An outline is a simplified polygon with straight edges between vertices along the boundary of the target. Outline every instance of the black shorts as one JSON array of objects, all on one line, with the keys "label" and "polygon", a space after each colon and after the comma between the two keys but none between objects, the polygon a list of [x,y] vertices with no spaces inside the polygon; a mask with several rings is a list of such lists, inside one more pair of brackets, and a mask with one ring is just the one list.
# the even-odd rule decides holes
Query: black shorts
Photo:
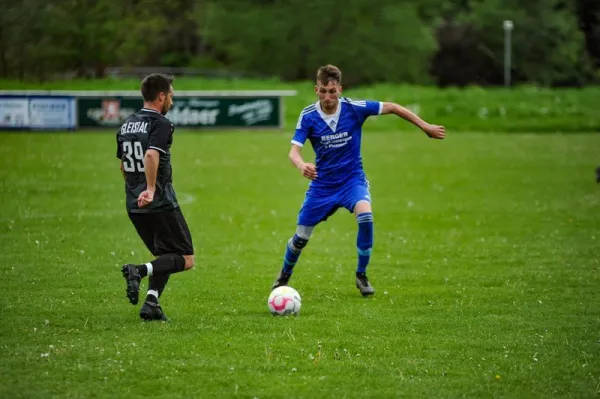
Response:
[{"label": "black shorts", "polygon": [[194,253],[191,234],[180,208],[152,213],[128,213],[129,217],[141,238],[151,253],[156,256],[172,253],[182,255],[193,255]]}]

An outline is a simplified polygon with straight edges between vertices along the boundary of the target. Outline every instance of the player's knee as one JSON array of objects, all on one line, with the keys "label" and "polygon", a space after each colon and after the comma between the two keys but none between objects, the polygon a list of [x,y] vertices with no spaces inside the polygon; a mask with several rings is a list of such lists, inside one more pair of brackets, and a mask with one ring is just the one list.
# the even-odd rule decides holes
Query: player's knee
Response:
[{"label": "player's knee", "polygon": [[372,213],[372,207],[370,202],[366,200],[359,200],[354,207],[354,212],[357,217],[362,214],[365,213]]},{"label": "player's knee", "polygon": [[195,256],[193,255],[184,255],[185,263],[184,270],[189,270],[193,268],[195,263]]}]

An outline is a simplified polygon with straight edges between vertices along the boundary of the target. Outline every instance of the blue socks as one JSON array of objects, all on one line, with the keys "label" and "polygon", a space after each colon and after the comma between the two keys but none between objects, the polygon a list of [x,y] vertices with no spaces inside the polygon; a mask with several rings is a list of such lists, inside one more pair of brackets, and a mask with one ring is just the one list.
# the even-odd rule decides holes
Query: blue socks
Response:
[{"label": "blue socks", "polygon": [[286,247],[286,251],[284,257],[283,266],[282,270],[286,273],[292,273],[295,265],[300,255],[302,250],[308,243],[308,239],[302,238],[295,234],[294,233],[294,237],[289,240]]},{"label": "blue socks", "polygon": [[[373,243],[373,216],[372,212],[364,212],[356,216],[358,227],[357,241],[358,263],[356,273],[365,273],[370,260]],[[295,266],[300,256],[302,251],[309,241],[308,238],[303,238],[295,234],[287,243],[283,262],[282,271],[286,273],[292,273]]]},{"label": "blue socks", "polygon": [[358,258],[357,273],[365,273],[370,260],[373,243],[373,216],[372,212],[366,212],[355,216],[358,224],[357,244]]}]

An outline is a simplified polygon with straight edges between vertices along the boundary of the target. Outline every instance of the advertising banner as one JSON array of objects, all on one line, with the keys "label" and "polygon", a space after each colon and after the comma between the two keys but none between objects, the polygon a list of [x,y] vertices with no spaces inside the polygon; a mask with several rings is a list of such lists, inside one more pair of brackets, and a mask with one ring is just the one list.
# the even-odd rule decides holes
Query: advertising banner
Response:
[{"label": "advertising banner", "polygon": [[66,130],[75,128],[75,101],[73,97],[37,96],[4,96],[0,95],[0,129],[48,130],[54,130],[61,129]]},{"label": "advertising banner", "polygon": [[143,100],[139,98],[103,97],[93,98],[77,98],[78,112],[78,127],[100,127],[117,128],[131,115],[139,110],[143,107]]},{"label": "advertising banner", "polygon": [[[165,116],[174,123],[176,127],[200,128],[205,127],[239,127],[266,126],[278,127],[282,123],[280,115],[280,103],[278,97],[216,97],[210,98],[198,97],[180,98],[174,99],[172,108]],[[127,117],[141,109],[143,105],[142,99],[121,97],[108,97],[104,98],[78,98],[78,127],[105,127],[118,128]]]},{"label": "advertising banner", "polygon": [[29,101],[27,97],[0,96],[0,129],[29,129]]},{"label": "advertising banner", "polygon": [[29,97],[29,127],[32,129],[75,129],[75,103],[74,98],[64,97]]},{"label": "advertising banner", "polygon": [[219,97],[217,98],[180,98],[174,100],[173,108],[166,115],[176,126],[199,127],[206,126],[227,128],[232,127],[270,126],[275,127],[281,126],[279,97],[233,97],[227,98]]},{"label": "advertising banner", "polygon": [[[0,90],[0,130],[75,130],[79,128],[89,128],[118,129],[128,117],[140,110],[144,103],[139,92],[130,90],[126,91],[72,91],[58,90],[54,91],[38,90]],[[284,124],[283,115],[283,96],[296,95],[296,91],[274,90],[241,90],[201,91],[178,91],[173,101],[173,106],[165,116],[178,127],[191,129],[214,128],[265,128],[269,127],[282,128]]]}]

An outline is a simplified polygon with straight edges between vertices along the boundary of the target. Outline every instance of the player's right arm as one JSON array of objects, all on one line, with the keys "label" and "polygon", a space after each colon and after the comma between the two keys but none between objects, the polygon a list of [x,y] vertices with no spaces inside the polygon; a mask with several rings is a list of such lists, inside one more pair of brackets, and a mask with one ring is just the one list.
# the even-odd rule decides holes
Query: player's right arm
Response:
[{"label": "player's right arm", "polygon": [[156,192],[156,178],[160,161],[160,156],[157,150],[152,149],[148,149],[145,154],[144,159],[144,164],[146,180],[147,184],[146,186],[146,190],[142,192],[138,198],[138,207],[143,207],[149,204],[153,201],[155,190]]},{"label": "player's right arm", "polygon": [[311,180],[317,179],[317,172],[315,164],[305,162],[301,154],[301,151],[310,131],[310,126],[305,114],[303,111],[299,117],[296,127],[295,133],[291,142],[292,146],[289,153],[289,159],[296,168],[300,170],[303,176]]},{"label": "player's right arm", "polygon": [[152,202],[156,191],[156,181],[160,159],[160,152],[167,154],[168,142],[171,131],[171,127],[169,123],[165,123],[165,121],[159,121],[155,127],[154,125],[149,135],[148,146],[144,156],[144,166],[146,181],[146,189],[138,196],[138,207],[144,207]]},{"label": "player's right arm", "polygon": [[295,167],[301,171],[303,176],[313,181],[317,176],[316,166],[314,164],[305,162],[302,157],[301,153],[302,147],[293,143],[289,153],[290,160]]},{"label": "player's right arm", "polygon": [[124,165],[122,161],[120,163],[120,169],[124,180],[126,181],[126,176],[124,168]]},{"label": "player's right arm", "polygon": [[116,134],[116,141],[117,147],[116,156],[120,161],[120,170],[123,177],[126,182],[126,176],[122,159],[122,150],[121,143],[119,139],[120,133],[120,129]]}]

